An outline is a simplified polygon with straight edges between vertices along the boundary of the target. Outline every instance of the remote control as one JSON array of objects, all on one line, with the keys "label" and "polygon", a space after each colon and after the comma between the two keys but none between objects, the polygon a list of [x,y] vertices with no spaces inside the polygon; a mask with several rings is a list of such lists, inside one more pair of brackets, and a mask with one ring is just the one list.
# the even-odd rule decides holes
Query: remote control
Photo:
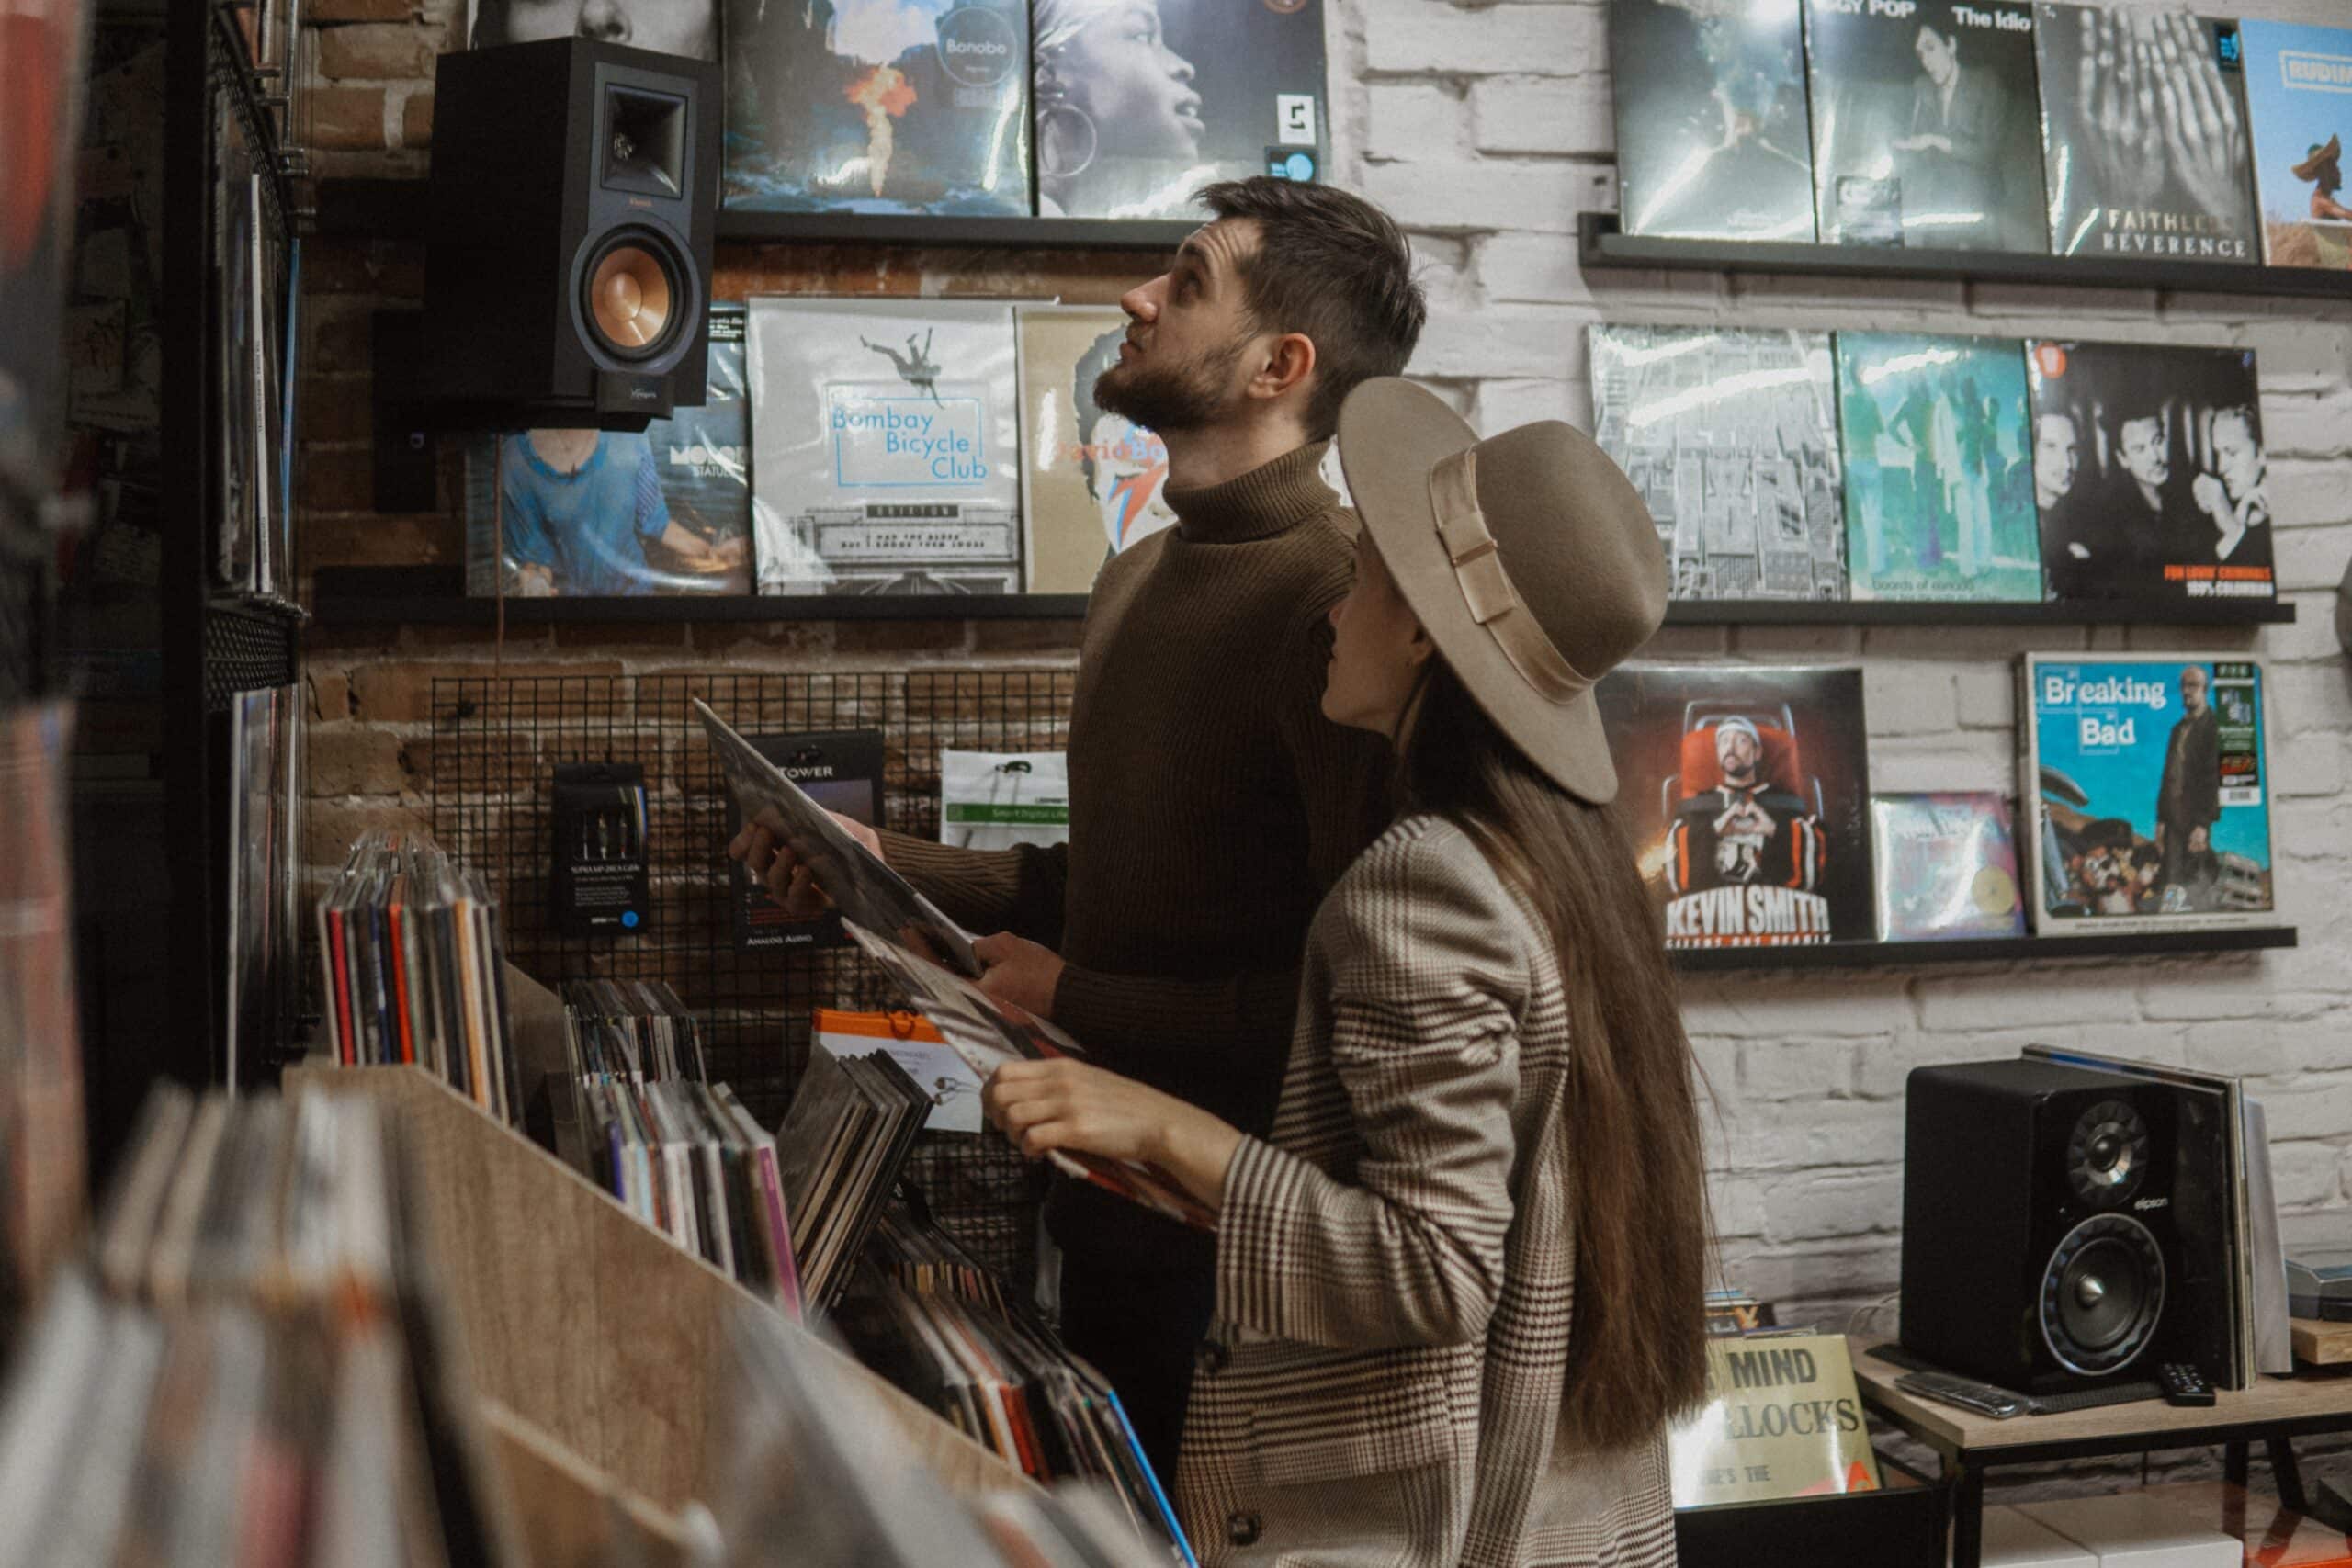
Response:
[{"label": "remote control", "polygon": [[1895,1388],[1926,1398],[1983,1414],[1996,1419],[2007,1419],[2028,1413],[2030,1405],[2023,1397],[2008,1390],[1941,1372],[1913,1371],[1897,1380]]},{"label": "remote control", "polygon": [[2191,1363],[2167,1363],[2158,1368],[2158,1376],[2168,1404],[2175,1406],[2213,1406],[2216,1402],[2215,1393],[2199,1370]]}]

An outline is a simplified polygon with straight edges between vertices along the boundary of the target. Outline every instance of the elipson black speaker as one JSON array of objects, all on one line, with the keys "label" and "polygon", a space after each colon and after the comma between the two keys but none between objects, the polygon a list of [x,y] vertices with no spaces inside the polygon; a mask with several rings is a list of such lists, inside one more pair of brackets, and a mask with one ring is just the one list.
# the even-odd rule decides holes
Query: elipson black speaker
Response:
[{"label": "elipson black speaker", "polygon": [[1908,1077],[1901,1273],[1901,1343],[1936,1366],[2014,1390],[2046,1393],[2124,1375],[2143,1379],[2164,1361],[2191,1361],[2218,1382],[2228,1363],[2227,1138],[2214,1099],[2160,1083],[2027,1059],[1917,1068]]},{"label": "elipson black speaker", "polygon": [[573,38],[442,54],[436,69],[423,377],[431,400],[469,423],[507,429],[550,424],[630,430],[705,400],[708,304],[721,123],[720,74],[715,64]]}]

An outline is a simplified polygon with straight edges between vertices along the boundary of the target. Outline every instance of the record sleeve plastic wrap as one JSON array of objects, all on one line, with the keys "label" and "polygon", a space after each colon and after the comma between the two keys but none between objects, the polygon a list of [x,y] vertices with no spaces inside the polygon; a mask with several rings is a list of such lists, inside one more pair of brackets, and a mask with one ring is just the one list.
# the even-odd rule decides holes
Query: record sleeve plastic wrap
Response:
[{"label": "record sleeve plastic wrap", "polygon": [[1810,243],[1815,239],[1812,162],[1801,10],[1792,0],[1614,0],[1609,17],[1623,225],[1628,235]]}]

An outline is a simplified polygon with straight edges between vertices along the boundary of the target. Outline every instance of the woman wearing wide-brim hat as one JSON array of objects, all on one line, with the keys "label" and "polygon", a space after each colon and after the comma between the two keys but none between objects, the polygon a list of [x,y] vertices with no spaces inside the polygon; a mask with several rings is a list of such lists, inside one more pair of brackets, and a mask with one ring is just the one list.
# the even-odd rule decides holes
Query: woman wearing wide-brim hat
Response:
[{"label": "woman wearing wide-brim hat", "polygon": [[1034,1156],[1059,1148],[1156,1162],[1219,1215],[1216,1320],[1197,1360],[1176,1486],[1179,1510],[1204,1564],[1671,1564],[1674,1551],[1664,1430],[1702,1396],[1706,1225],[1694,1077],[1655,911],[1610,804],[1617,780],[1589,687],[1649,637],[1664,615],[1668,574],[1654,525],[1632,484],[1586,436],[1553,422],[1482,440],[1436,398],[1397,378],[1360,387],[1339,421],[1341,461],[1363,525],[1353,591],[1337,609],[1325,715],[1392,738],[1404,814],[1334,886],[1310,930],[1296,1032],[1274,1122],[1262,1138],[1102,1069],[1069,1062],[1008,1064],[988,1087],[989,1113]]}]

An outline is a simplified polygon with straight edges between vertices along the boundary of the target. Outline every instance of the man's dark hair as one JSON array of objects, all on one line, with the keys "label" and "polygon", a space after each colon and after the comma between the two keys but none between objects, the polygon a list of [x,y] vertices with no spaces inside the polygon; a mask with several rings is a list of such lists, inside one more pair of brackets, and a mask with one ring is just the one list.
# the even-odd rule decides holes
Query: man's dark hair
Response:
[{"label": "man's dark hair", "polygon": [[1260,226],[1260,243],[1239,264],[1248,308],[1260,330],[1303,333],[1316,344],[1317,366],[1306,418],[1311,438],[1327,439],[1334,434],[1340,406],[1353,388],[1373,378],[1402,374],[1428,314],[1405,237],[1393,220],[1370,202],[1332,186],[1260,175],[1210,186],[1196,197],[1218,219],[1254,219]]}]

